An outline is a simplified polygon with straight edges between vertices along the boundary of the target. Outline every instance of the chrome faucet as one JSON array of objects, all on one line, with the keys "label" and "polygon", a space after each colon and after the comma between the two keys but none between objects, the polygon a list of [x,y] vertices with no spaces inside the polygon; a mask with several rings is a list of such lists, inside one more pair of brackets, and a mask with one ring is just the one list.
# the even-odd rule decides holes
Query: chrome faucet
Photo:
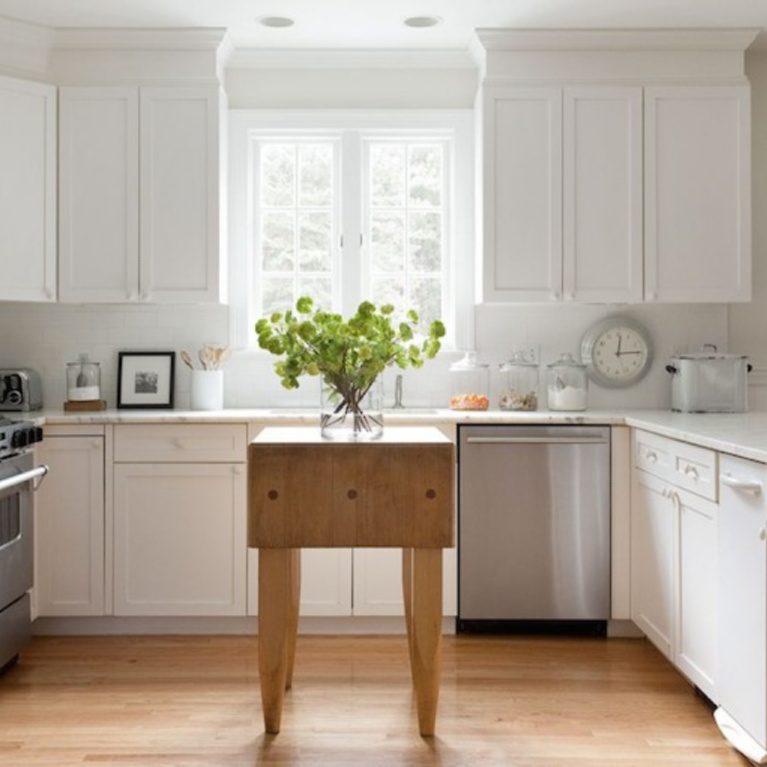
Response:
[{"label": "chrome faucet", "polygon": [[404,407],[402,402],[403,384],[403,376],[400,374],[398,374],[395,379],[395,388],[393,409],[403,409]]}]

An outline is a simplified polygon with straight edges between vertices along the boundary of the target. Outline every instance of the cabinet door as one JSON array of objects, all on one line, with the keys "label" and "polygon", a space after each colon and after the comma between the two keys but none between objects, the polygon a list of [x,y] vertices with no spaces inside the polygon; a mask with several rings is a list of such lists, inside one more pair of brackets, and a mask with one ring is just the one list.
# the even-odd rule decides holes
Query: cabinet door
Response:
[{"label": "cabinet door", "polygon": [[[402,577],[402,549],[378,548],[355,548],[353,552],[353,615],[378,616],[397,616],[404,615],[404,607]],[[457,612],[457,562],[456,549],[443,549],[443,616],[455,616]]]},{"label": "cabinet door", "polygon": [[563,192],[564,230],[563,255],[563,299],[567,301],[594,302],[620,302],[641,301],[643,296],[642,263],[642,92],[640,87],[580,87],[564,89],[564,169]]},{"label": "cabinet door", "polygon": [[104,594],[105,576],[104,562],[105,542],[104,535],[105,513],[104,480],[104,439],[96,436],[68,437],[47,437],[38,448],[39,459],[51,469],[37,491],[36,543],[35,548],[36,569],[35,592],[39,615],[44,616],[88,616],[103,615],[105,606]]},{"label": "cabinet door", "polygon": [[676,302],[708,301],[713,302],[749,301],[751,294],[750,129],[750,92],[748,86],[713,86],[709,87],[653,87],[645,89],[645,293],[648,300]]},{"label": "cabinet door", "polygon": [[632,474],[631,533],[631,562],[632,600],[631,609],[632,619],[665,656],[671,659],[673,643],[674,577],[675,513],[673,505],[663,492],[668,488],[665,482],[635,469]]},{"label": "cabinet door", "polygon": [[140,292],[142,300],[176,302],[218,301],[220,297],[219,260],[219,123],[220,117],[219,94],[217,88],[141,88],[141,208]]},{"label": "cabinet door", "polygon": [[60,91],[60,169],[59,300],[73,302],[121,302],[138,300],[138,89],[134,87],[62,87]]},{"label": "cabinet door", "polygon": [[3,276],[0,285],[0,299],[20,301],[53,301],[56,297],[56,91],[53,86],[0,77],[0,202],[0,268]]},{"label": "cabinet door", "polygon": [[678,592],[675,661],[678,668],[711,699],[716,699],[717,631],[717,561],[718,557],[717,504],[675,488],[671,494],[678,516],[679,534],[678,557]]},{"label": "cabinet door", "polygon": [[560,88],[536,87],[487,87],[483,90],[483,173],[484,301],[541,301],[560,300],[562,280],[562,97]]},{"label": "cabinet door", "polygon": [[246,473],[244,464],[116,464],[114,470],[115,514],[114,573],[114,608],[117,615],[195,616],[244,615],[246,586]]},{"label": "cabinet door", "polygon": [[[767,471],[764,465],[723,455],[720,464],[721,473],[719,523],[719,646],[717,692],[718,703],[763,747],[767,746],[767,596],[767,559],[765,527],[767,523],[767,506],[764,493],[767,488]],[[725,482],[725,478],[739,482],[760,482],[762,489],[757,493],[733,487]]]}]

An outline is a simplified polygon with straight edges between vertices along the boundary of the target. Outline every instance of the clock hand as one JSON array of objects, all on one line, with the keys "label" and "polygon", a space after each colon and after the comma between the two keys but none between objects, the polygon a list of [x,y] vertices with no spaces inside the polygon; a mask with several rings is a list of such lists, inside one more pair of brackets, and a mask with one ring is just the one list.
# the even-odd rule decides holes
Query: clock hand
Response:
[{"label": "clock hand", "polygon": [[616,354],[617,356],[632,355],[637,355],[643,353],[640,351],[625,351],[621,352],[617,352]]},{"label": "clock hand", "polygon": [[616,352],[616,356],[620,356],[621,354],[622,342],[622,337],[620,333],[617,334],[618,338],[618,344]]}]

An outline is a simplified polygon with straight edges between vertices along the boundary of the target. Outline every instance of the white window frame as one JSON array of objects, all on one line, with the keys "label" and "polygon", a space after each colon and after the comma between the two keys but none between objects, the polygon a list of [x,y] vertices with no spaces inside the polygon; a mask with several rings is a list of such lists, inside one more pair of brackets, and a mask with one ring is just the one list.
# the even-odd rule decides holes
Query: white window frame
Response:
[{"label": "white window frame", "polygon": [[[254,139],[282,133],[321,137],[325,135],[342,133],[343,153],[357,152],[356,161],[342,167],[341,189],[361,185],[361,146],[352,132],[362,132],[366,138],[401,136],[405,141],[421,135],[451,138],[452,151],[447,161],[452,183],[448,183],[450,217],[448,223],[450,236],[445,241],[445,256],[448,262],[443,319],[449,332],[442,347],[448,350],[474,348],[475,245],[474,226],[475,207],[474,196],[475,175],[474,118],[473,110],[367,110],[363,111],[253,110],[230,110],[229,115],[229,157],[228,170],[230,343],[236,348],[262,354],[255,344],[253,300],[255,281],[254,191],[252,173]],[[343,258],[340,285],[344,299],[343,312],[353,311],[356,306],[348,306],[350,296],[358,296],[363,287],[362,259],[348,257]],[[358,241],[362,233],[361,206],[344,206],[341,230],[344,236]]]}]

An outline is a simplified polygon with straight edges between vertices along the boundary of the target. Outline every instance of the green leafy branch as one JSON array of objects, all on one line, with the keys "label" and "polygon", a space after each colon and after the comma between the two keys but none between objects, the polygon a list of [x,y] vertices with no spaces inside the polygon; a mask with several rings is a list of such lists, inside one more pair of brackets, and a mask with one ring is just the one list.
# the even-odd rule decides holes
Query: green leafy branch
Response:
[{"label": "green leafy branch", "polygon": [[432,322],[425,337],[419,345],[416,339],[419,317],[414,310],[407,311],[404,321],[396,323],[393,317],[395,310],[389,303],[379,308],[367,301],[360,304],[355,314],[346,321],[340,314],[315,309],[312,298],[302,297],[297,301],[295,311],[277,312],[258,321],[255,326],[260,347],[282,358],[275,363],[275,370],[286,389],[298,388],[300,376],[307,374],[313,376],[321,375],[327,384],[338,393],[349,409],[357,411],[359,403],[375,380],[387,366],[395,364],[402,369],[409,367],[420,368],[426,358],[433,358],[441,348],[440,340],[445,334],[444,324],[438,320]]}]

